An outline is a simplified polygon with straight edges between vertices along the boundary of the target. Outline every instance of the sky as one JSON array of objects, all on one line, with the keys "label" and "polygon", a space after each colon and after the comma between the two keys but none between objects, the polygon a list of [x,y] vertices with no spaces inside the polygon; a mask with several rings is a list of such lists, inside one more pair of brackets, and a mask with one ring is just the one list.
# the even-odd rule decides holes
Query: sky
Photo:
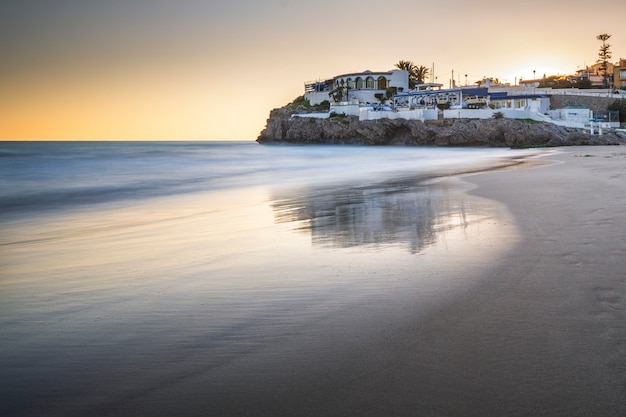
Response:
[{"label": "sky", "polygon": [[304,83],[350,72],[391,70],[399,60],[409,60],[433,69],[438,82],[447,86],[453,70],[457,81],[471,83],[487,76],[510,82],[546,75],[573,74],[580,68],[595,63],[601,43],[595,36],[608,32],[613,62],[626,57],[626,1],[608,0],[595,4],[580,0],[563,2],[490,0],[453,0],[425,2],[412,0],[232,0],[17,0],[2,2],[0,10],[0,140],[256,140],[272,109],[286,104],[304,93]]}]

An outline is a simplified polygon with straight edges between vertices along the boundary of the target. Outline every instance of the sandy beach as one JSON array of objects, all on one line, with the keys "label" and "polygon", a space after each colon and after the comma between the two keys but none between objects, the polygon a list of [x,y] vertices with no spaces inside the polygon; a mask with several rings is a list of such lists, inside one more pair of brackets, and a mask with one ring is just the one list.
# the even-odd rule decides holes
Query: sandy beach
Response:
[{"label": "sandy beach", "polygon": [[[237,393],[235,401],[220,401],[227,415],[275,415],[380,416],[384,415],[455,416],[621,416],[626,412],[626,214],[623,209],[626,202],[626,152],[620,147],[561,148],[540,159],[545,165],[466,176],[464,180],[476,186],[472,194],[504,203],[513,216],[521,236],[507,257],[485,268],[478,284],[430,308],[428,314],[387,310],[383,318],[385,329],[377,328],[381,323],[372,322],[373,331],[339,361],[320,375],[327,364],[321,358],[314,370],[301,369],[292,363],[287,364],[299,377],[289,386],[282,386],[280,382]],[[502,239],[510,238],[503,229]]]},{"label": "sandy beach", "polygon": [[134,205],[65,214],[36,223],[18,223],[5,229],[3,248],[1,385],[4,401],[0,409],[6,416],[206,416],[623,416],[626,409],[626,150],[613,146],[540,150],[522,166],[459,176],[445,176],[423,183],[410,178],[376,185],[282,190],[258,187],[236,192],[171,197]]},{"label": "sandy beach", "polygon": [[542,160],[558,163],[537,168],[484,174],[467,179],[479,186],[472,193],[506,203],[513,214],[523,237],[516,251],[489,275],[488,285],[482,286],[462,303],[447,311],[448,320],[455,323],[435,351],[443,352],[448,371],[463,370],[453,381],[438,381],[449,389],[468,393],[467,381],[473,383],[469,396],[447,410],[456,415],[623,415],[626,411],[626,252],[626,151],[620,147],[561,148]]},{"label": "sandy beach", "polygon": [[[416,338],[428,343],[418,342],[413,357],[419,365],[406,371],[412,375],[419,375],[423,415],[517,415],[617,416],[626,413],[626,217],[623,209],[626,198],[626,152],[620,147],[561,148],[541,160],[555,164],[527,169],[493,172],[465,178],[478,187],[471,193],[505,203],[514,216],[523,237],[511,255],[490,272],[483,283],[418,328]],[[430,399],[442,396],[450,399],[449,403],[432,405]]]},{"label": "sandy beach", "polygon": [[[251,355],[248,360],[263,362],[262,375],[251,374],[243,385],[240,379],[207,395],[207,406],[219,415],[404,416],[620,416],[626,413],[626,233],[626,152],[619,147],[562,148],[540,158],[544,165],[466,176],[463,180],[477,187],[469,193],[503,203],[513,216],[515,231],[501,223],[501,240],[515,240],[514,248],[500,262],[471,269],[469,259],[463,259],[468,271],[446,271],[473,283],[445,295],[433,294],[434,304],[414,306],[404,300],[380,297],[367,305],[354,305],[354,315],[370,321],[365,328],[346,329],[345,322],[358,323],[358,319],[324,317],[321,325],[313,325],[298,343],[274,347],[273,355]],[[250,361],[228,367],[223,380],[229,380],[229,372],[239,375]],[[182,393],[201,383],[202,378],[182,387]],[[297,350],[307,354],[298,362]]]},{"label": "sandy beach", "polygon": [[[463,179],[476,187],[469,193],[503,203],[513,216],[520,236],[508,256],[480,271],[483,275],[470,287],[429,307],[428,312],[388,309],[379,323],[372,321],[374,330],[320,378],[320,369],[326,369],[323,360],[314,370],[296,369],[299,377],[291,386],[271,385],[262,390],[238,393],[238,402],[223,401],[224,415],[409,416],[620,416],[626,413],[626,227],[626,152],[620,147],[582,147],[558,149],[540,159],[544,165],[468,176]],[[503,228],[502,240],[514,238]]]}]

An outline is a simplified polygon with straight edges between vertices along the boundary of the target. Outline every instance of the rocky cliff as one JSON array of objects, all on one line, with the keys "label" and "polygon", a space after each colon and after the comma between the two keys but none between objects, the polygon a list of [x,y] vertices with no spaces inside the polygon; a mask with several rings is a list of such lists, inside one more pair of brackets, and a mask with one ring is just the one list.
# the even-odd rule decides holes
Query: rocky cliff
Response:
[{"label": "rocky cliff", "polygon": [[545,146],[590,145],[614,145],[626,142],[626,136],[619,132],[606,132],[602,135],[591,136],[578,129],[560,127],[549,123],[509,119],[449,119],[424,123],[416,120],[396,119],[384,119],[373,121],[359,121],[354,117],[333,117],[326,119],[291,117],[292,110],[287,106],[282,108],[272,110],[266,126],[257,139],[259,143],[337,144],[386,145],[427,146],[470,146],[519,148]]}]

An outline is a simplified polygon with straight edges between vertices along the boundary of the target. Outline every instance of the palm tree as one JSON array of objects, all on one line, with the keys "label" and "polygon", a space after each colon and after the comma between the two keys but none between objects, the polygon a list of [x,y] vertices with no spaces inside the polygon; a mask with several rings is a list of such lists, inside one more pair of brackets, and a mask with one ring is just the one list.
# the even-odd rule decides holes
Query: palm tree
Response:
[{"label": "palm tree", "polygon": [[409,76],[409,88],[412,89],[418,84],[423,84],[429,72],[429,69],[423,65],[421,66],[416,65],[413,61],[400,60],[395,65],[396,68],[407,71]]},{"label": "palm tree", "polygon": [[415,63],[411,61],[399,60],[395,65],[395,67],[399,69],[408,71],[409,73],[413,72],[416,67]]},{"label": "palm tree", "polygon": [[395,67],[401,70],[404,70],[408,72],[409,80],[409,89],[413,89],[417,81],[416,71],[418,67],[413,61],[399,60],[395,65]]},{"label": "palm tree", "polygon": [[422,84],[424,83],[429,72],[429,68],[426,67],[422,65],[420,66],[415,68],[415,75],[416,83],[418,84]]}]

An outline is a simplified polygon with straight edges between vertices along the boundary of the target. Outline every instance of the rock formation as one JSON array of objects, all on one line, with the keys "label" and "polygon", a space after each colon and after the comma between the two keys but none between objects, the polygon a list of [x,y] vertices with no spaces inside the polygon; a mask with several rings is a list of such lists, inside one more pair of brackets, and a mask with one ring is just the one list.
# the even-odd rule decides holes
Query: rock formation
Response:
[{"label": "rock formation", "polygon": [[437,146],[510,147],[517,148],[548,146],[592,145],[616,145],[625,142],[626,136],[623,132],[605,131],[603,135],[590,135],[578,129],[561,127],[550,123],[511,119],[448,119],[429,122],[401,119],[387,119],[360,121],[356,117],[336,116],[325,119],[296,117],[291,117],[293,110],[288,106],[272,110],[266,126],[257,139],[259,143],[335,144]]}]

